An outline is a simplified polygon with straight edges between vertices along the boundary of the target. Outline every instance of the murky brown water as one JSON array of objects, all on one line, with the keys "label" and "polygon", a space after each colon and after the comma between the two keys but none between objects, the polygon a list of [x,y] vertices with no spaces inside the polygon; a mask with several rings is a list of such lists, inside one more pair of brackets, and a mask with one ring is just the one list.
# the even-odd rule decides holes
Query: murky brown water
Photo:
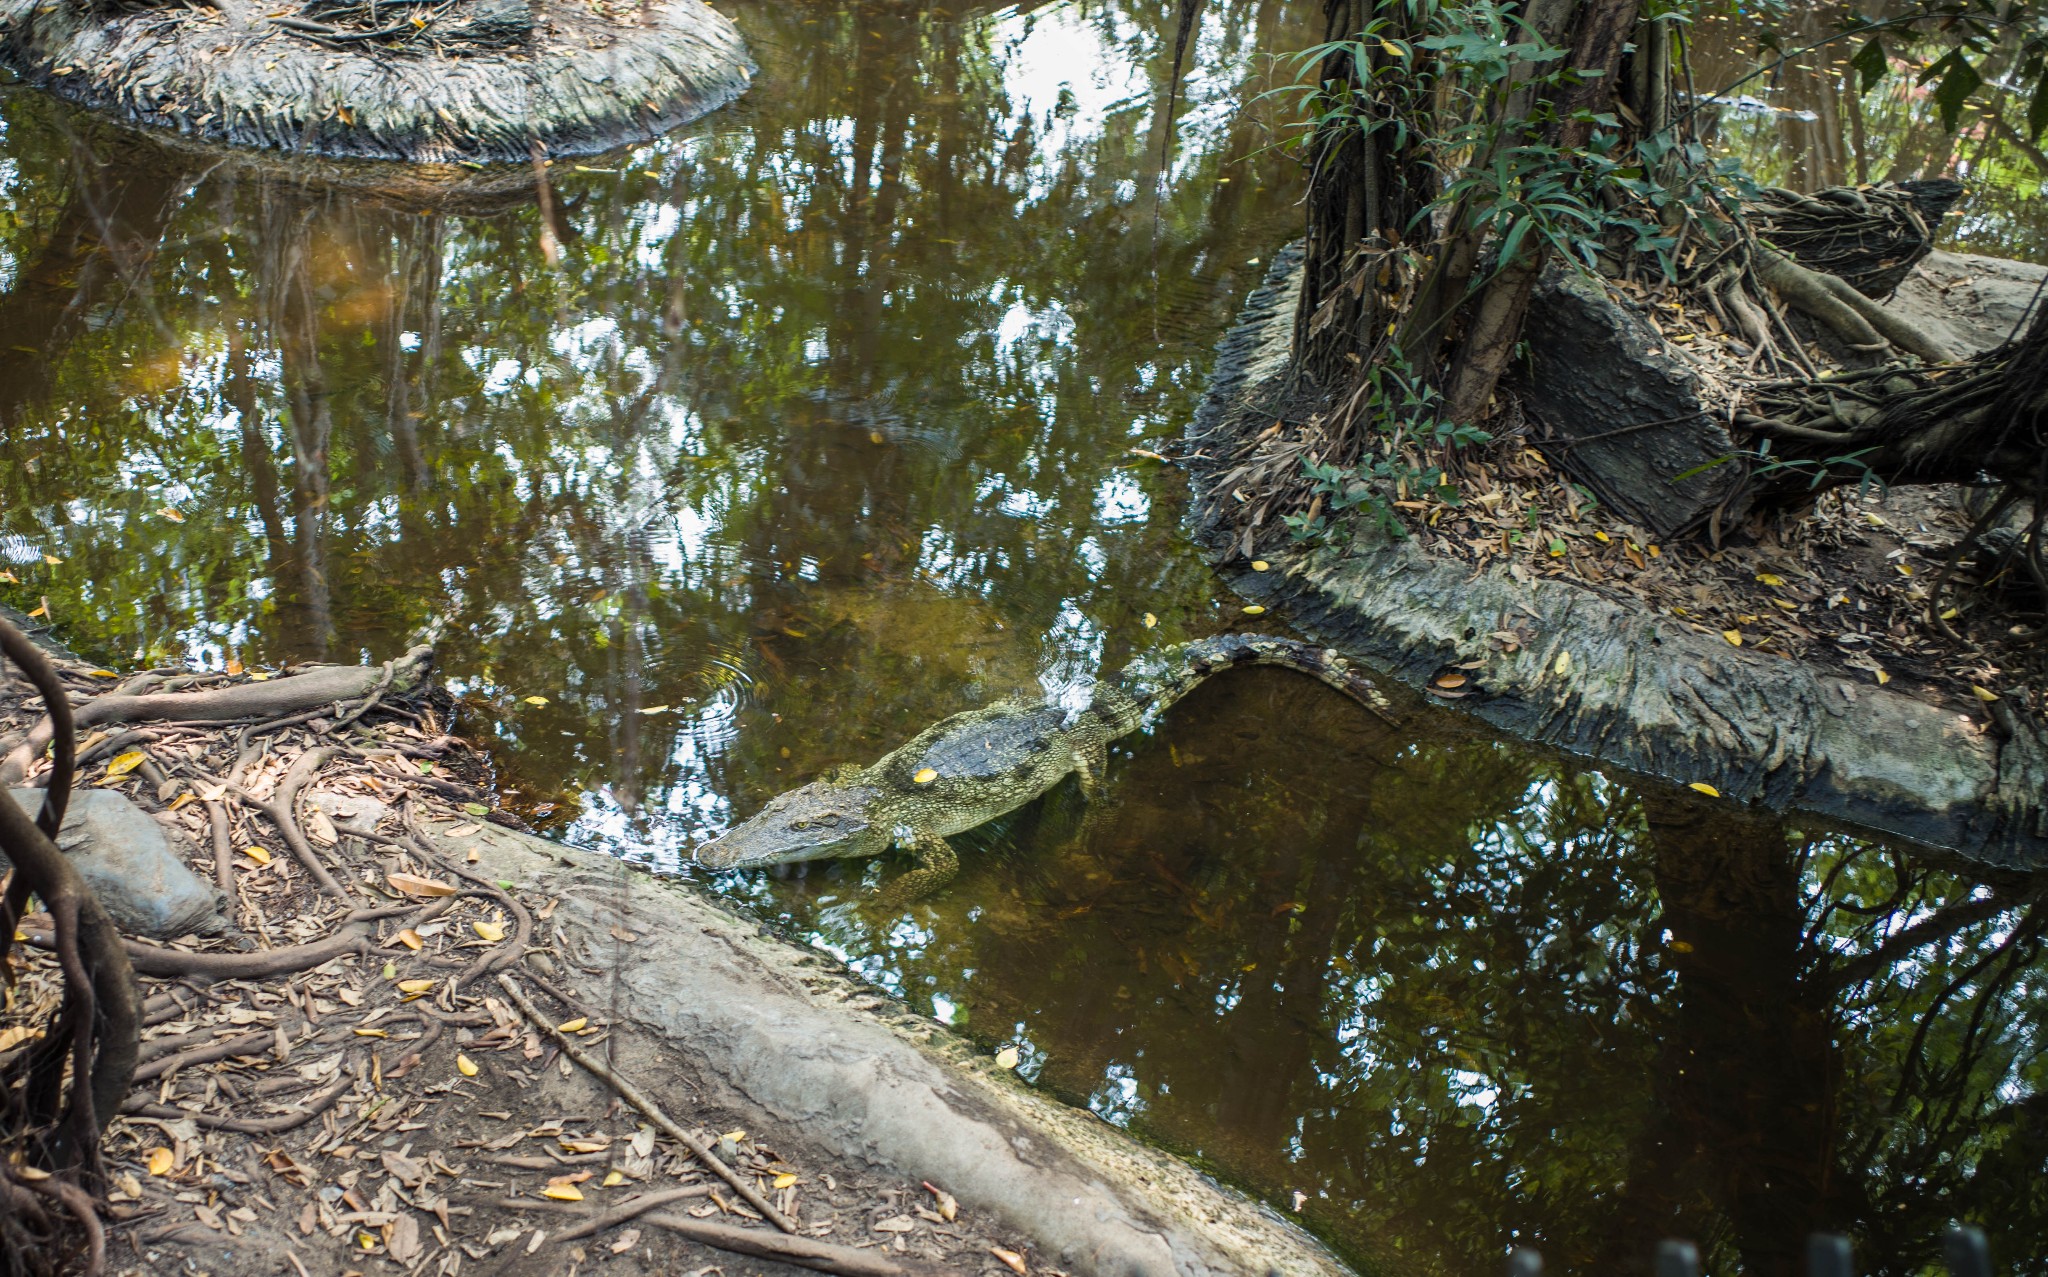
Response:
[{"label": "murky brown water", "polygon": [[[65,639],[108,663],[384,658],[430,614],[450,620],[442,664],[524,810],[555,832],[661,868],[786,785],[885,749],[953,709],[1087,677],[1145,647],[1220,628],[1236,615],[1179,535],[1180,484],[1130,449],[1179,431],[1234,307],[1299,221],[1297,173],[1272,142],[1263,55],[1309,38],[1278,0],[1220,0],[1206,8],[1176,129],[1160,125],[1172,57],[1171,8],[1123,1],[951,15],[918,5],[764,5],[739,12],[765,73],[742,107],[612,162],[553,171],[546,219],[526,174],[479,174],[449,212],[122,137],[24,92],[0,96],[0,538],[7,602],[50,606]],[[1489,1273],[1512,1242],[1540,1244],[1557,1272],[1624,1273],[1665,1233],[1699,1238],[1717,1272],[1788,1273],[1806,1228],[1846,1228],[1882,1272],[1923,1272],[1950,1218],[1981,1221],[2016,1268],[2048,1264],[2048,1089],[2039,913],[2013,884],[1934,857],[1740,815],[1477,735],[1436,706],[1399,734],[1305,679],[1257,671],[1212,684],[1116,753],[1106,806],[1088,821],[1070,789],[961,840],[967,869],[940,897],[884,916],[865,889],[898,862],[727,877],[713,884],[991,1047],[1018,1045],[1024,1075],[1290,1209],[1373,1273]],[[1966,137],[1956,156],[1992,178],[1957,221],[1970,247],[2037,255],[2048,238],[2025,155]],[[1807,172],[1813,122],[1758,111],[1729,116],[1723,136],[1775,180],[1853,176],[1854,158]],[[1906,98],[1865,101],[1865,170],[1926,143]]]}]

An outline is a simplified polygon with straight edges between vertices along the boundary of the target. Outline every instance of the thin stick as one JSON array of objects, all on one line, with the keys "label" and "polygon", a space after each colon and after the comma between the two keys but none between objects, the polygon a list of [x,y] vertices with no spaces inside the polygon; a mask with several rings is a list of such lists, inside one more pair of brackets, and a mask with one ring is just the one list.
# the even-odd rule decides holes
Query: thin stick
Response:
[{"label": "thin stick", "polygon": [[779,1228],[788,1233],[797,1232],[796,1225],[741,1176],[719,1159],[703,1141],[675,1123],[653,1100],[603,1062],[590,1055],[543,1016],[509,975],[499,974],[497,983],[535,1026],[554,1039],[568,1057],[612,1086],[618,1094],[642,1113],[658,1129],[689,1148],[697,1158]]},{"label": "thin stick", "polygon": [[[959,1271],[873,1249],[859,1249],[829,1243],[802,1236],[783,1236],[772,1232],[712,1223],[653,1211],[640,1217],[644,1221],[712,1247],[848,1277],[935,1277]],[[535,1199],[505,1198],[490,1203],[500,1208],[567,1214],[583,1214],[576,1206]]]},{"label": "thin stick", "polygon": [[551,1240],[558,1243],[590,1236],[638,1217],[655,1208],[686,1199],[707,1196],[712,1191],[708,1185],[698,1184],[676,1188],[650,1192],[631,1199],[621,1205],[569,1230],[551,1236]]}]

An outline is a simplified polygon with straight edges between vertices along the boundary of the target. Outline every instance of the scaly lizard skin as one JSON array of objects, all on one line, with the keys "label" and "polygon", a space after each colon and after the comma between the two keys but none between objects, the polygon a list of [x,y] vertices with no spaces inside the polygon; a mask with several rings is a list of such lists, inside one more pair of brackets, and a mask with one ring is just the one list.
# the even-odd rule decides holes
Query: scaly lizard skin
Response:
[{"label": "scaly lizard skin", "polygon": [[1239,665],[1278,665],[1311,675],[1352,696],[1385,718],[1385,700],[1370,683],[1334,653],[1284,638],[1227,634],[1180,644],[1130,662],[1114,682],[1098,682],[1087,707],[1076,712],[1052,704],[1006,701],[948,717],[868,767],[846,767],[772,800],[763,810],[695,851],[697,863],[718,870],[827,859],[866,858],[900,845],[914,854],[919,866],[894,882],[886,894],[891,901],[915,899],[944,885],[957,871],[959,858],[945,839],[1017,809],[1077,772],[1085,796],[1095,797],[1106,767],[1108,742],[1139,729],[1212,675]]}]

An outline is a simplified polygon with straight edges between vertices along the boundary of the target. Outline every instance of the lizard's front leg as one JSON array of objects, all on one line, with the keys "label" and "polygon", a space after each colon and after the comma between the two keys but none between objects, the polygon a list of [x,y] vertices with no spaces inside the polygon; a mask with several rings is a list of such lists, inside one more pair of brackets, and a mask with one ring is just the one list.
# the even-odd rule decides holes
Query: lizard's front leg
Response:
[{"label": "lizard's front leg", "polygon": [[908,847],[919,866],[903,874],[882,890],[879,901],[886,906],[895,907],[912,902],[936,891],[950,881],[957,873],[959,865],[957,854],[944,837],[928,830],[908,830]]}]

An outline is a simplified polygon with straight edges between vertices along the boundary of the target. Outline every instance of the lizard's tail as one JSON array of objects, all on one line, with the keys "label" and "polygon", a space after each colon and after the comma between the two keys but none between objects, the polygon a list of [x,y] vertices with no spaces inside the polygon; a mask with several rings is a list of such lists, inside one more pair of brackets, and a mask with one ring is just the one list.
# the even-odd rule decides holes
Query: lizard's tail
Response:
[{"label": "lizard's tail", "polygon": [[1257,635],[1225,634],[1183,643],[1134,659],[1120,672],[1115,685],[1128,697],[1137,720],[1129,728],[1155,717],[1213,675],[1236,666],[1277,665],[1310,675],[1353,698],[1387,722],[1394,724],[1385,698],[1370,681],[1334,651],[1283,638]]}]

